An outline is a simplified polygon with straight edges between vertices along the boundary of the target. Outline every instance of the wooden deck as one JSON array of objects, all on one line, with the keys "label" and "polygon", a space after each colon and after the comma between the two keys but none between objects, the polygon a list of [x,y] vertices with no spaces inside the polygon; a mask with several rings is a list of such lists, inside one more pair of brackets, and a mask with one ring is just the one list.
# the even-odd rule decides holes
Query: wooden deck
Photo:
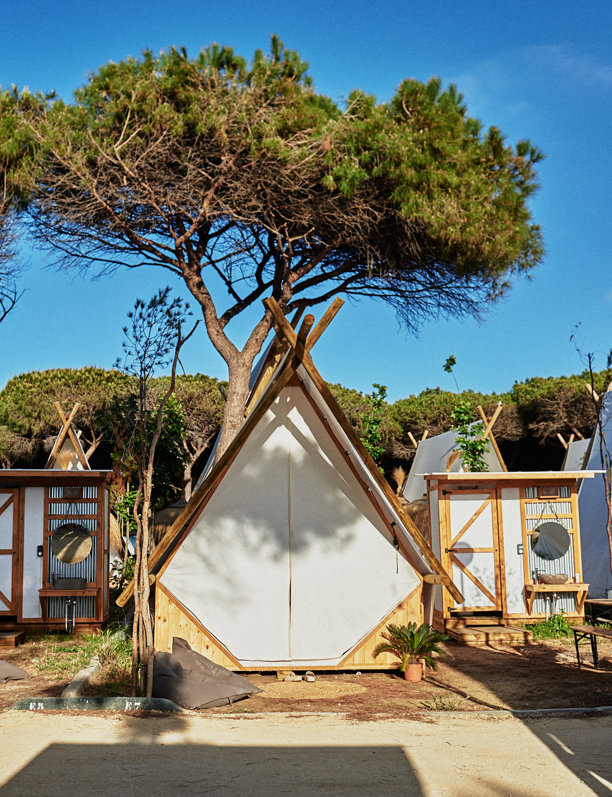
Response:
[{"label": "wooden deck", "polygon": [[0,647],[15,647],[21,642],[25,639],[25,631],[0,631]]},{"label": "wooden deck", "polygon": [[449,636],[460,644],[468,646],[478,647],[492,645],[523,645],[532,643],[533,636],[530,630],[508,625],[477,625],[451,628],[447,628],[446,632]]}]

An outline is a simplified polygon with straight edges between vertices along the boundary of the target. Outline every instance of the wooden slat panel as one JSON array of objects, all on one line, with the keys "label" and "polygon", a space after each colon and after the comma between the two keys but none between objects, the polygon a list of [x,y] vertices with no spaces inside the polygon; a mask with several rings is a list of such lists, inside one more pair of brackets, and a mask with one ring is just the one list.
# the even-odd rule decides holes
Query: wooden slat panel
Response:
[{"label": "wooden slat panel", "polygon": [[196,619],[192,616],[165,590],[161,584],[157,582],[156,589],[155,634],[155,649],[159,651],[172,652],[172,637],[180,637],[186,640],[192,649],[216,663],[233,670],[243,669],[236,659],[217,642]]},{"label": "wooden slat panel", "polygon": [[363,640],[337,667],[332,669],[357,669],[361,668],[378,669],[396,668],[398,659],[389,653],[383,653],[374,659],[373,652],[376,646],[382,641],[381,633],[389,623],[400,625],[406,625],[410,622],[415,622],[420,625],[423,621],[423,611],[421,599],[421,587],[418,587],[391,612],[368,637]]},{"label": "wooden slat panel", "polygon": [[[184,638],[193,649],[215,662],[231,670],[245,670],[193,617],[158,583],[156,587],[155,631],[155,648],[159,651],[171,652],[172,638],[176,636]],[[423,614],[421,600],[421,588],[419,587],[391,612],[371,634],[366,638],[337,666],[326,666],[325,669],[349,670],[356,669],[396,669],[397,659],[391,654],[385,653],[374,659],[373,651],[378,643],[382,641],[380,634],[390,622],[401,625],[411,622],[423,623]],[[258,670],[277,669],[271,666],[257,668]]]}]

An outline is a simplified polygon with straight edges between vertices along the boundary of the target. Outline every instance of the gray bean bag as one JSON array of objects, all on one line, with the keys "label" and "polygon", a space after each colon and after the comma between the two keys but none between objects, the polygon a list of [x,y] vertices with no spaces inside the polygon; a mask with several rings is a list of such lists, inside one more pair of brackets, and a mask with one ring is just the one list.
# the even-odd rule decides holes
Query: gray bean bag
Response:
[{"label": "gray bean bag", "polygon": [[20,680],[29,677],[28,673],[13,665],[8,662],[0,660],[0,683],[5,683],[9,680]]},{"label": "gray bean bag", "polygon": [[184,639],[173,637],[173,654],[161,652],[155,654],[154,663],[153,696],[172,700],[179,705],[189,709],[199,709],[228,705],[261,691],[246,679],[209,660],[204,656],[192,650]]}]

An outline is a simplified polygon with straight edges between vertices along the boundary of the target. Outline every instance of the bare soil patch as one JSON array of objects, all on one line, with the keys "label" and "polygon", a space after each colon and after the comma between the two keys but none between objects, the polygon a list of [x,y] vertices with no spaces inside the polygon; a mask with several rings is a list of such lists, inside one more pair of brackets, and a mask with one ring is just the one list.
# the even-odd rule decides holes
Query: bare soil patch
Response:
[{"label": "bare soil patch", "polygon": [[[585,665],[578,669],[572,640],[543,640],[529,646],[468,648],[449,643],[444,646],[447,652],[436,671],[429,670],[421,683],[408,683],[396,672],[318,673],[314,683],[277,681],[275,674],[247,673],[248,680],[265,691],[244,701],[213,711],[224,714],[276,713],[336,713],[359,719],[407,718],[427,710],[449,710],[464,711],[506,709],[585,708],[612,704],[612,642],[599,641],[600,670],[591,667],[589,646],[584,648]],[[23,698],[59,695],[71,679],[37,671],[36,661],[49,651],[50,642],[28,643],[15,649],[0,649],[0,658],[19,666],[33,677],[0,685],[0,711]],[[90,688],[91,693],[108,695],[114,693],[100,685]]]},{"label": "bare soil patch", "polygon": [[5,684],[0,683],[0,710],[4,710],[19,700],[34,697],[53,697],[60,696],[62,692],[68,685],[74,674],[67,676],[59,677],[54,674],[39,672],[35,662],[42,659],[49,650],[49,641],[29,641],[15,648],[0,648],[0,660],[7,661],[27,672],[30,677],[23,680],[9,680]]}]

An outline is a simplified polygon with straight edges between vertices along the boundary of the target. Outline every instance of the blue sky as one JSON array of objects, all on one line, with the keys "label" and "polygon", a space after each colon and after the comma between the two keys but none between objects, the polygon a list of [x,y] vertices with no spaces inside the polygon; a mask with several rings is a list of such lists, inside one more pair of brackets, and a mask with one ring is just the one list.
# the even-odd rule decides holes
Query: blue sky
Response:
[{"label": "blue sky", "polygon": [[[476,0],[411,2],[248,2],[204,3],[197,0],[98,2],[2,1],[3,23],[0,29],[0,84],[56,91],[66,99],[103,63],[183,44],[192,55],[215,40],[249,57],[255,48],[267,49],[272,32],[308,61],[317,89],[340,102],[355,86],[387,100],[405,76],[425,80],[434,74],[459,86],[471,115],[501,128],[510,141],[528,137],[547,155],[539,170],[541,188],[530,204],[535,218],[543,227],[548,255],[530,279],[517,280],[507,298],[491,308],[483,322],[434,320],[424,325],[417,338],[401,328],[391,310],[378,302],[347,303],[312,353],[324,378],[367,392],[374,381],[388,386],[391,401],[436,385],[453,391],[455,382],[441,367],[451,353],[458,359],[455,373],[460,388],[501,392],[527,377],[576,373],[583,367],[570,336],[574,333],[582,351],[596,354],[595,367],[603,367],[612,342],[612,291],[610,261],[612,162],[609,139],[612,120],[612,2],[595,0],[586,3]],[[21,282],[25,295],[0,328],[0,386],[17,373],[52,367],[111,366],[121,351],[121,329],[136,297],[147,299],[167,283],[184,295],[180,284],[156,269],[125,271],[97,280],[49,269],[42,256],[23,245],[22,258],[27,267]],[[184,369],[225,378],[225,367],[200,330],[183,351]],[[251,319],[246,318],[229,329],[239,343]]]}]

